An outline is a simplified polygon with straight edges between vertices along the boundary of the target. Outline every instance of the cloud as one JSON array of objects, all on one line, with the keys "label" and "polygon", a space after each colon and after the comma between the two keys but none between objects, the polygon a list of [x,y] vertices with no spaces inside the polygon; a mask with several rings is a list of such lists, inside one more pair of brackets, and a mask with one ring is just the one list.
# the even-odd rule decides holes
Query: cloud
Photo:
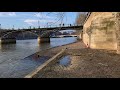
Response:
[{"label": "cloud", "polygon": [[16,13],[14,12],[0,12],[0,16],[16,16]]},{"label": "cloud", "polygon": [[35,16],[40,18],[49,19],[54,18],[51,16],[47,16],[49,15],[39,13],[35,13],[34,17]]},{"label": "cloud", "polygon": [[38,22],[38,20],[31,19],[27,19],[23,21],[26,22],[27,24],[34,25],[32,24]]},{"label": "cloud", "polygon": [[25,20],[24,21],[24,22],[30,25],[34,25],[34,24],[38,23],[38,21],[41,23],[45,23],[52,22],[56,22],[53,20],[43,20],[31,19],[27,19]]},{"label": "cloud", "polygon": [[16,13],[14,12],[12,12],[7,14],[10,16],[16,16]]},{"label": "cloud", "polygon": [[[24,22],[30,25],[38,25],[38,21],[40,25],[46,25],[48,23],[50,25],[50,24],[58,24],[58,22],[56,23],[56,21],[59,21],[55,18],[56,16],[53,16],[53,15],[51,16],[51,14],[48,13],[34,13],[34,15],[36,17],[24,19]],[[37,17],[37,18],[36,18]]]}]

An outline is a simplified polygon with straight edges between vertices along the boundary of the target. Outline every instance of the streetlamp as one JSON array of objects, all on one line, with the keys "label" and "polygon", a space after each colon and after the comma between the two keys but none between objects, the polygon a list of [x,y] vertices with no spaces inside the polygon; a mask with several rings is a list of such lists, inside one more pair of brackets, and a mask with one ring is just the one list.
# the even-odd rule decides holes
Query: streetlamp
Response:
[{"label": "streetlamp", "polygon": [[31,25],[30,28],[31,30]]},{"label": "streetlamp", "polygon": [[38,19],[38,28],[40,28],[39,21]]},{"label": "streetlamp", "polygon": [[47,29],[48,27],[48,22],[47,24]]},{"label": "streetlamp", "polygon": [[0,25],[0,30],[1,28],[1,23]]},{"label": "streetlamp", "polygon": [[13,31],[14,29],[14,24],[13,26]]}]

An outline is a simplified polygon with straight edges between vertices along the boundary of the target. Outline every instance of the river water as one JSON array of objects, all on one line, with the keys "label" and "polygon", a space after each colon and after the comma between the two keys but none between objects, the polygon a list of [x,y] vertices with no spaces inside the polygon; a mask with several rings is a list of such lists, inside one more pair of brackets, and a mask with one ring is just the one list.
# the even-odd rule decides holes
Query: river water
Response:
[{"label": "river water", "polygon": [[45,50],[45,49],[53,47],[67,44],[72,43],[77,41],[76,37],[67,37],[65,38],[51,38],[50,41],[51,39],[50,43],[40,44],[38,44],[37,39],[25,40],[17,40],[16,44],[10,44],[4,45],[0,45],[0,78],[21,78],[23,77],[32,71],[42,63],[35,61],[34,61],[29,58],[29,57],[27,59],[27,56],[29,56],[37,52],[41,50]]}]

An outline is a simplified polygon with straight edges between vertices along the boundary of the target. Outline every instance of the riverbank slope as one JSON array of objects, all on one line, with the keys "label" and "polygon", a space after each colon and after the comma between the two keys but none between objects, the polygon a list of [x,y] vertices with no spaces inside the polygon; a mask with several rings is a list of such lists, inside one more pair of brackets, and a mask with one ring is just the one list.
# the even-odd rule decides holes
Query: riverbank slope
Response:
[{"label": "riverbank slope", "polygon": [[[69,56],[71,61],[69,65],[68,66],[60,65],[60,63],[58,62],[52,65],[48,66],[36,75],[35,74],[34,78],[119,78],[120,76],[120,59],[119,55],[116,54],[114,50],[102,50],[90,49],[86,48],[86,47],[82,41],[81,41],[71,44],[59,47],[57,47],[47,51],[47,53],[42,54],[45,55],[50,55],[54,53],[54,54],[58,52],[63,48],[68,48],[66,52],[65,56]],[[37,54],[41,55],[40,53]]]}]

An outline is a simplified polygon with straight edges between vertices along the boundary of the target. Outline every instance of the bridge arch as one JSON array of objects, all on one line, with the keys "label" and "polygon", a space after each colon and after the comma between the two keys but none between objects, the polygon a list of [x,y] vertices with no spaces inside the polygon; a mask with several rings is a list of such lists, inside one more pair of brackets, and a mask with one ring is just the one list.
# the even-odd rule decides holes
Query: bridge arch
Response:
[{"label": "bridge arch", "polygon": [[[50,41],[50,32],[54,32],[54,33],[58,31],[65,30],[69,29],[67,30],[72,29],[79,28],[80,31],[80,28],[84,27],[81,25],[76,25],[78,26],[73,26],[65,27],[67,26],[61,27],[63,26],[59,27],[55,27],[45,28],[31,29],[27,29],[17,30],[9,31],[11,30],[6,31],[2,31],[7,33],[1,34],[1,39],[10,39],[11,36],[13,38],[11,39],[16,39],[16,37],[18,34],[19,33],[25,32],[29,32],[38,37],[38,41],[41,41],[41,39],[44,43],[44,41],[47,42],[45,41]],[[37,32],[34,32],[35,31]]]},{"label": "bridge arch", "polygon": [[[13,35],[17,35],[24,32],[29,32],[36,36],[38,36],[40,35],[36,33],[31,31],[13,31],[5,33],[2,37],[1,35],[1,38],[11,38],[8,36]],[[12,36],[15,38],[17,36]]]}]

